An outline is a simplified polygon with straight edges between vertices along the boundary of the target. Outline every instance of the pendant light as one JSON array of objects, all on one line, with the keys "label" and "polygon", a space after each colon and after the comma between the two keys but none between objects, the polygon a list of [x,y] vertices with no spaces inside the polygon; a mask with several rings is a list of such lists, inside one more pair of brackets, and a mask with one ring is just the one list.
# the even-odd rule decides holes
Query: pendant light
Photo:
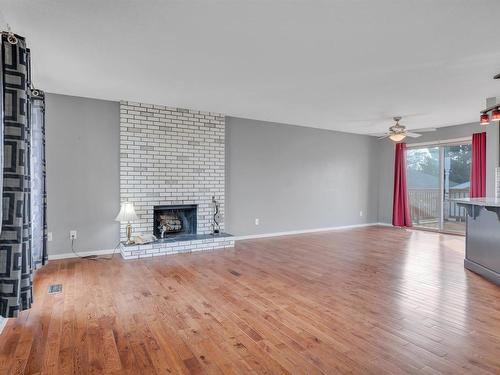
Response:
[{"label": "pendant light", "polygon": [[[497,104],[493,106],[488,108],[481,112],[480,119],[480,125],[487,125],[492,122],[494,122],[498,123],[500,120],[500,108]],[[491,116],[487,113],[491,112]]]},{"label": "pendant light", "polygon": [[500,121],[500,109],[498,108],[496,108],[496,109],[492,111],[491,117],[491,121],[496,121],[496,122]]},{"label": "pendant light", "polygon": [[[487,125],[491,122],[497,122],[497,124],[500,120],[500,107],[497,102],[497,104],[491,106],[481,111],[480,120],[480,125]],[[500,79],[500,73],[496,75],[492,78],[496,79]],[[488,113],[491,112],[491,119]]]}]

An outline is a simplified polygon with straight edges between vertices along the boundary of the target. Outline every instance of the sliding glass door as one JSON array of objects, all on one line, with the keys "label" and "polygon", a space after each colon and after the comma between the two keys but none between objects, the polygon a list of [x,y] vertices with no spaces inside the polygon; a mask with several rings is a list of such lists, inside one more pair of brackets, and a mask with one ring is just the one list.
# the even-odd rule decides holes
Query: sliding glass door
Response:
[{"label": "sliding glass door", "polygon": [[471,146],[470,141],[450,144],[439,145],[413,146],[409,145],[407,151],[407,177],[410,208],[413,226],[425,229],[456,233],[464,233],[466,213],[464,209],[456,205],[454,198],[469,197],[471,154]]},{"label": "sliding glass door", "polygon": [[407,148],[407,179],[411,218],[414,226],[419,227],[438,230],[440,229],[441,210],[440,177],[440,170],[441,166],[440,157],[440,151],[439,147],[423,147],[419,148]]}]

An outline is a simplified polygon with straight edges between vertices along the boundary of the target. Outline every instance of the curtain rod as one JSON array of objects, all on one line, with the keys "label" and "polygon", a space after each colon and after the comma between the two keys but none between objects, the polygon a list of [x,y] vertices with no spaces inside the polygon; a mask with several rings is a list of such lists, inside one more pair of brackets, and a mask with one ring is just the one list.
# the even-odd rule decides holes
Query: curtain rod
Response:
[{"label": "curtain rod", "polygon": [[451,139],[432,141],[416,143],[407,143],[407,148],[423,146],[438,145],[463,142],[471,141],[472,137],[470,136],[468,137],[464,137]]},{"label": "curtain rod", "polygon": [[1,31],[1,34],[7,36],[7,39],[10,44],[15,45],[18,43],[18,40],[15,34],[9,30],[10,31]]}]

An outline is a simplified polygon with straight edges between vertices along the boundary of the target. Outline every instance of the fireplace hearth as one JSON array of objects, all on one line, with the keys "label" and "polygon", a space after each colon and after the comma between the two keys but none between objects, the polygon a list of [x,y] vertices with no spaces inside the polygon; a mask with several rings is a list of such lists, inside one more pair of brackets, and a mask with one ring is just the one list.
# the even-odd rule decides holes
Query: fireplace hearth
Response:
[{"label": "fireplace hearth", "polygon": [[157,239],[170,238],[177,236],[197,233],[197,205],[164,205],[160,206],[154,206],[153,223],[153,233]]}]

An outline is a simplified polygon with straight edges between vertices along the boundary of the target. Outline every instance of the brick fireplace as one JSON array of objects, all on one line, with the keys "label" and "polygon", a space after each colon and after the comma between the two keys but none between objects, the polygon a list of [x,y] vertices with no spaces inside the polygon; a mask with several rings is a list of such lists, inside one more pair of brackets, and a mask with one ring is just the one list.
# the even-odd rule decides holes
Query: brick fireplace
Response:
[{"label": "brick fireplace", "polygon": [[[213,211],[212,196],[219,202],[222,214],[224,213],[225,155],[225,118],[222,114],[140,103],[121,101],[120,106],[120,200],[133,202],[139,220],[133,223],[134,234],[155,234],[154,209],[160,206],[196,206],[197,235],[206,235],[211,232]],[[121,225],[120,240],[126,240],[125,225]],[[225,228],[222,223],[221,232]]]}]

